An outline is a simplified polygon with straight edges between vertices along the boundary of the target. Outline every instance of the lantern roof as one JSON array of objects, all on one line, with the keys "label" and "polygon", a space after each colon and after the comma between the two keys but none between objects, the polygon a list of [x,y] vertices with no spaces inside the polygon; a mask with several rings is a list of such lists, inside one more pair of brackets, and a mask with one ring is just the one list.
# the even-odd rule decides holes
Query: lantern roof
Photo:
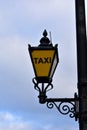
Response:
[{"label": "lantern roof", "polygon": [[43,37],[40,39],[40,43],[39,46],[52,46],[52,44],[48,37],[47,38],[48,32],[47,34],[46,28],[43,33]]}]

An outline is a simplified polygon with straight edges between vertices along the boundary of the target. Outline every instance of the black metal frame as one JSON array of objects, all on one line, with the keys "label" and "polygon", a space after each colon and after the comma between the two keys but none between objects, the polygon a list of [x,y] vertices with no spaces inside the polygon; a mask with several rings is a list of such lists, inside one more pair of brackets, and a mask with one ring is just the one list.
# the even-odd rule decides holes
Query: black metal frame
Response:
[{"label": "black metal frame", "polygon": [[68,114],[70,118],[75,118],[75,120],[76,122],[79,117],[79,110],[78,112],[79,104],[79,99],[76,93],[75,92],[74,98],[47,98],[46,93],[48,91],[52,89],[53,89],[53,85],[52,82],[46,83],[48,84],[42,83],[38,83],[36,79],[37,78],[33,78],[34,87],[38,92],[39,90],[39,97],[38,95],[39,101],[39,103],[43,104],[47,103],[46,104],[49,109],[51,109],[55,106],[60,113],[64,115],[67,115]]}]

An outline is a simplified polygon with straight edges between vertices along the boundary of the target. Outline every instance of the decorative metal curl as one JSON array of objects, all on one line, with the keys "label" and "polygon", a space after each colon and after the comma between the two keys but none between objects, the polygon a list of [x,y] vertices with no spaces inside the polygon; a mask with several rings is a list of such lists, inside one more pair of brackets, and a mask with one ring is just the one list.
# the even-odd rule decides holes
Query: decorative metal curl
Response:
[{"label": "decorative metal curl", "polygon": [[[38,83],[36,79],[37,78],[33,78],[32,80],[34,84],[34,87],[37,91],[42,92],[46,92],[51,90],[52,88],[53,90],[53,84],[50,82],[46,84],[46,85],[45,87],[45,83]],[[42,85],[40,88],[39,84],[43,84]]]},{"label": "decorative metal curl", "polygon": [[40,92],[41,91],[39,87],[38,88],[38,83],[35,77],[34,79],[33,77],[32,81],[34,84],[34,88],[38,91]]},{"label": "decorative metal curl", "polygon": [[42,105],[43,104],[46,103],[47,95],[46,97],[46,92],[47,92],[52,89],[53,89],[53,84],[51,82],[47,83],[38,83],[36,79],[37,78],[33,78],[33,80],[32,80],[34,84],[34,88],[38,91],[39,91],[39,97],[38,95],[39,101]]},{"label": "decorative metal curl", "polygon": [[[75,116],[75,104],[71,102],[59,102],[58,104],[54,102],[47,102],[47,106],[50,110],[51,109],[55,106],[60,113],[64,115],[70,114],[69,115],[70,118],[74,118]],[[70,105],[69,106],[69,104],[70,104]],[[71,107],[71,105],[72,105],[72,106]]]}]

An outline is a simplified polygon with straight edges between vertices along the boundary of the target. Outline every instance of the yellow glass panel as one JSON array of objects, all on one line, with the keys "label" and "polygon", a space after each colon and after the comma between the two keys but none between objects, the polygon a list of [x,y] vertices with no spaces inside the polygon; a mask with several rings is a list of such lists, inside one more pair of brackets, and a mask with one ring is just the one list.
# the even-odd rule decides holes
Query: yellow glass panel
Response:
[{"label": "yellow glass panel", "polygon": [[36,70],[36,73],[38,77],[41,76],[48,76],[52,62],[55,50],[34,50],[36,51],[32,51],[32,53],[33,63]]}]

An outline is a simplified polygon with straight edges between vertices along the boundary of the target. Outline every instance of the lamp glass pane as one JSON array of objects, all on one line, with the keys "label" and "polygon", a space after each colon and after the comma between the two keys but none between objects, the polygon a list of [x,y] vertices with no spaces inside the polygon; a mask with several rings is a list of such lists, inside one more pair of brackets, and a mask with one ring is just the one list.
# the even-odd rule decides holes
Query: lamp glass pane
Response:
[{"label": "lamp glass pane", "polygon": [[55,70],[58,63],[58,60],[57,55],[55,55],[52,67],[51,70],[50,77],[51,79],[53,75]]},{"label": "lamp glass pane", "polygon": [[54,55],[55,50],[34,50],[33,52],[32,50],[31,56],[32,54],[33,67],[34,65],[35,72],[37,77],[44,77],[42,76],[48,77],[49,76],[49,72],[52,64],[52,62]]}]

